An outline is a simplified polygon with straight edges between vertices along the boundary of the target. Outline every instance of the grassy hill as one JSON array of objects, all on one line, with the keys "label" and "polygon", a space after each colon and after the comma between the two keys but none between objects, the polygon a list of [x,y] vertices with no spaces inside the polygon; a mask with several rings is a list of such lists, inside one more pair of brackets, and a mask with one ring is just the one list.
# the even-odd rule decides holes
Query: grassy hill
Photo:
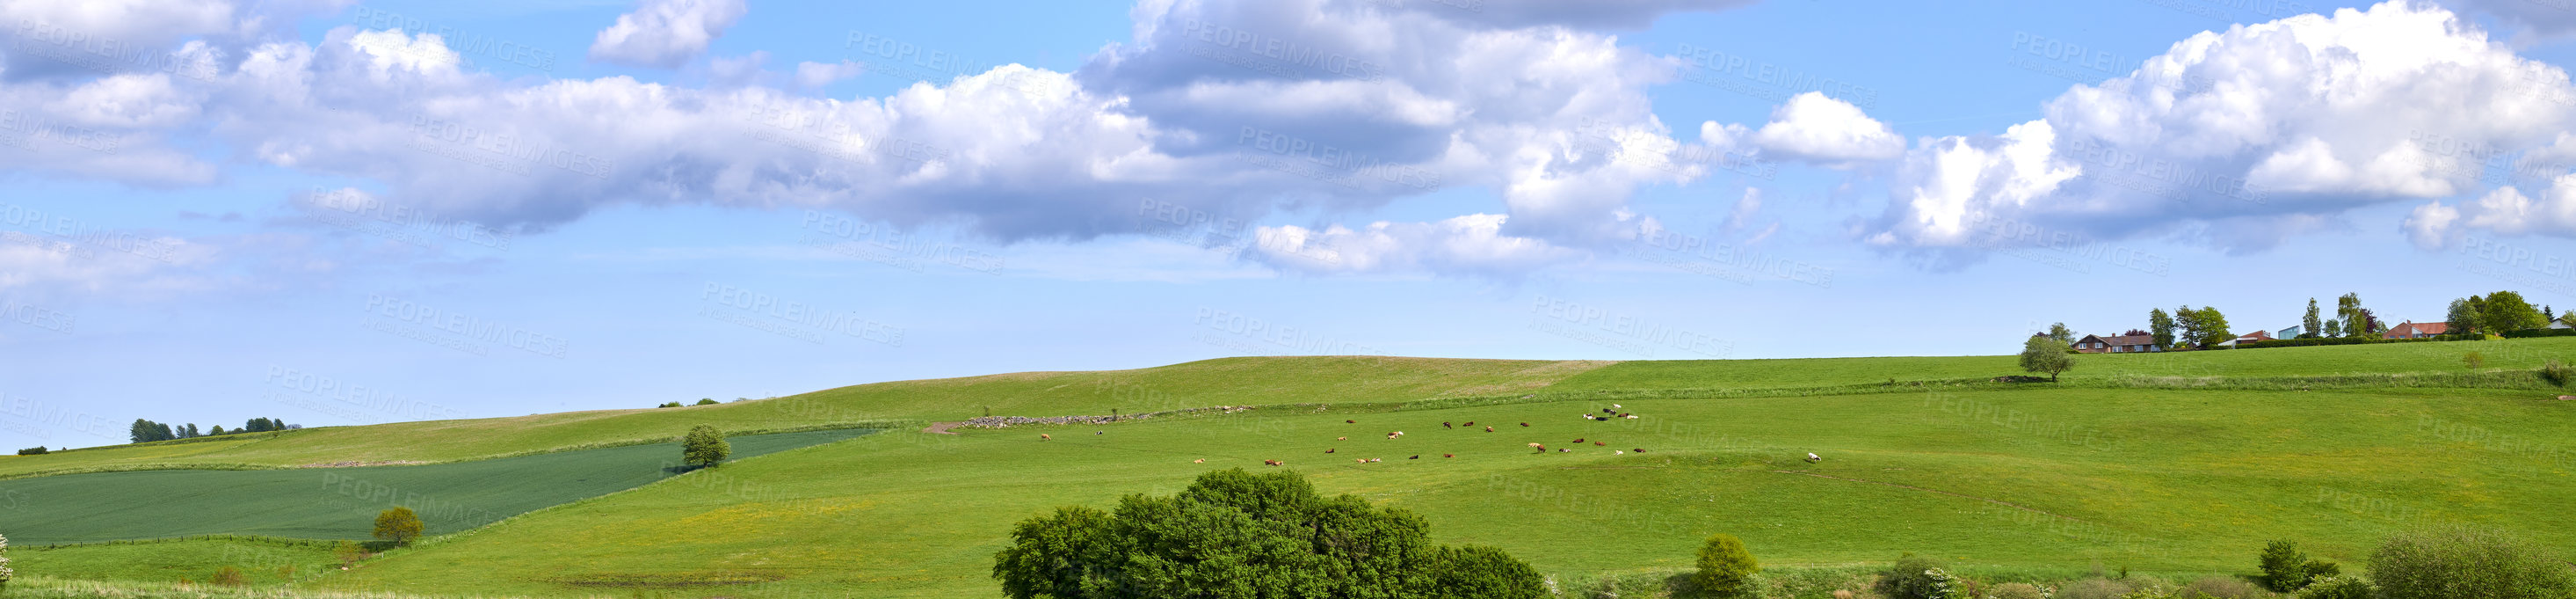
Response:
[{"label": "grassy hill", "polygon": [[[530,514],[299,583],[304,588],[527,595],[658,594],[773,598],[865,588],[870,596],[996,596],[986,572],[1009,524],[1059,505],[1107,506],[1126,493],[1170,493],[1202,471],[1284,459],[1327,492],[1354,493],[1425,514],[1440,541],[1497,544],[1563,577],[1683,568],[1697,539],[1714,531],[1741,535],[1768,566],[1827,568],[1886,561],[1905,551],[1940,557],[1970,572],[2077,572],[2098,564],[2168,572],[2240,572],[2266,539],[2301,539],[2310,552],[2353,563],[2379,535],[2418,523],[2457,521],[2505,526],[2562,549],[2576,549],[2576,521],[2553,506],[2576,489],[2576,406],[2528,371],[2549,358],[2576,358],[2576,338],[2083,356],[2061,384],[1985,383],[2016,372],[2009,356],[1599,363],[1350,357],[1224,359],[1128,371],[1031,373],[863,385],[734,404],[310,430],[263,438],[115,448],[0,459],[0,475],[158,464],[290,465],[353,460],[455,460],[666,437],[697,421],[739,431],[787,429],[831,422],[955,420],[973,416],[1133,413],[1215,405],[1269,405],[1240,414],[1167,417],[1105,426],[919,433],[917,427],[756,459]],[[129,577],[164,576],[106,564],[208,552],[217,540],[15,553],[25,573],[49,563]],[[1577,418],[1615,401],[1642,418],[1602,423]],[[1562,447],[1584,437],[1575,453],[1532,453],[1525,443]],[[2485,369],[2468,370],[2461,355],[2480,352]]]}]

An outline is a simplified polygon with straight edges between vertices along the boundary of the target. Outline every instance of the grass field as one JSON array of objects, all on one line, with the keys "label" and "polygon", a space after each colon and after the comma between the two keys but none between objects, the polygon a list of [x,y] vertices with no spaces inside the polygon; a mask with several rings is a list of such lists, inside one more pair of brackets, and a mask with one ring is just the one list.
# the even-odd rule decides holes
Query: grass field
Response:
[{"label": "grass field", "polygon": [[[2576,338],[2083,356],[2061,384],[1982,383],[2017,372],[2010,357],[1618,362],[1534,362],[1350,357],[1225,359],[1130,371],[1020,374],[864,385],[727,405],[303,431],[266,439],[92,450],[0,460],[0,476],[129,463],[294,464],[351,459],[447,460],[660,437],[697,418],[735,430],[785,429],[817,422],[954,420],[972,416],[1133,413],[1215,405],[1272,406],[1231,415],[1178,416],[1100,426],[920,433],[915,426],[680,476],[622,493],[561,505],[414,547],[297,585],[301,588],[451,594],[783,597],[864,589],[869,597],[996,597],[987,573],[1011,523],[1059,505],[1109,506],[1124,493],[1171,493],[1202,471],[1284,459],[1327,492],[1352,493],[1425,514],[1440,541],[1496,544],[1569,581],[1609,575],[1652,578],[1685,567],[1697,540],[1712,531],[1738,534],[1773,568],[1839,577],[1907,551],[1938,557],[1967,572],[2067,575],[2099,566],[2178,574],[2242,573],[2266,539],[2299,539],[2307,551],[2354,566],[2380,536],[2416,524],[2466,521],[2511,529],[2576,555],[2576,519],[2558,505],[2576,493],[2576,408],[2527,372],[2549,358],[2576,358]],[[93,565],[224,550],[215,540],[67,548],[22,563],[143,581],[165,574]],[[1642,418],[1603,423],[1577,418],[1614,400]],[[1525,443],[1559,447],[1584,437],[1577,452],[1536,454]],[[22,541],[15,514],[0,514],[0,528]],[[2478,351],[2486,369],[2472,372],[2460,358]],[[1476,431],[1438,426],[1474,420]]]},{"label": "grass field", "polygon": [[[377,512],[399,505],[418,511],[429,534],[446,534],[470,529],[537,509],[632,488],[675,475],[677,444],[653,444],[437,465],[232,471],[182,470],[101,473],[0,480],[0,496],[12,498],[7,534],[17,546],[160,538],[214,534],[240,534],[313,539],[367,539]],[[848,439],[872,431],[852,429],[736,437],[729,440],[738,459]]]}]

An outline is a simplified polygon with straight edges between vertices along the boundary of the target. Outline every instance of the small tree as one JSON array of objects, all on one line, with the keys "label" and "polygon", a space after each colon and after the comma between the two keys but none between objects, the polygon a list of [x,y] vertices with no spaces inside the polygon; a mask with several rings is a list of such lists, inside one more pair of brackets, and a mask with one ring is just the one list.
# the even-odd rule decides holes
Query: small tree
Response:
[{"label": "small tree", "polygon": [[2476,295],[2466,298],[2453,300],[2448,306],[2446,321],[2450,334],[2468,334],[2485,331],[2482,309],[2482,299]]},{"label": "small tree", "polygon": [[2283,540],[2270,541],[2259,555],[2259,566],[2265,577],[2266,584],[2272,591],[2287,593],[2305,587],[2310,581],[2309,557],[2298,551],[2292,542]]},{"label": "small tree", "polygon": [[713,427],[706,425],[698,425],[688,432],[682,441],[683,462],[692,466],[711,467],[721,463],[730,456],[730,447],[723,434]]},{"label": "small tree", "polygon": [[1696,581],[1701,588],[1718,597],[1740,597],[1751,593],[1751,577],[1760,570],[1757,560],[1749,552],[1743,543],[1735,536],[1721,533],[1710,536],[1698,551]]},{"label": "small tree", "polygon": [[2153,343],[2160,349],[2169,348],[2175,343],[2175,331],[2176,323],[2173,317],[2161,309],[2151,309],[2149,330],[2153,336]]},{"label": "small tree", "polygon": [[2036,336],[2029,338],[2019,357],[2021,367],[2029,372],[2049,374],[2052,382],[2056,381],[2059,373],[2073,369],[2074,361],[2070,353],[2070,347],[2066,344],[2044,336]]},{"label": "small tree", "polygon": [[2320,335],[2322,325],[2318,301],[2314,298],[2310,298],[2302,322],[2302,333],[2298,338],[2314,338]]},{"label": "small tree", "polygon": [[382,511],[376,520],[372,536],[378,539],[390,541],[397,545],[406,546],[423,534],[423,524],[414,511],[407,507],[398,506]]},{"label": "small tree", "polygon": [[349,568],[366,557],[367,553],[362,545],[354,541],[342,540],[334,546],[334,556],[341,561],[344,570]]}]

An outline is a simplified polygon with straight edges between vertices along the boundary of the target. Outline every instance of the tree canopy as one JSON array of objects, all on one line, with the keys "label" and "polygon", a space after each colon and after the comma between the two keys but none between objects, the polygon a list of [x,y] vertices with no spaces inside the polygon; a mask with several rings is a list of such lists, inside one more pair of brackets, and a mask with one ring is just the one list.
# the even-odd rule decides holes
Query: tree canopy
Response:
[{"label": "tree canopy", "polygon": [[2158,348],[2170,348],[2175,342],[2176,320],[2161,308],[2150,310],[2150,326],[2148,330],[2152,332],[2153,342]]},{"label": "tree canopy", "polygon": [[1375,507],[1357,496],[1319,497],[1303,477],[1288,471],[1255,475],[1239,468],[1205,473],[1175,496],[1128,495],[1112,512],[1074,505],[1016,524],[1010,545],[995,555],[994,575],[1006,595],[1015,599],[1094,599],[1170,597],[1266,598],[1270,597],[1433,598],[1486,598],[1535,599],[1546,596],[1542,577],[1528,565],[1490,546],[1443,547],[1429,542],[1428,522],[1407,510]]},{"label": "tree canopy", "polygon": [[683,462],[689,465],[703,467],[710,467],[721,463],[730,456],[730,445],[721,432],[709,425],[699,425],[692,428],[684,437],[682,442]]},{"label": "tree canopy", "polygon": [[2073,358],[2070,354],[2070,348],[2067,344],[2045,336],[2032,336],[2025,342],[2025,346],[2019,357],[2021,367],[2028,372],[2047,373],[2054,382],[2059,373],[2069,370],[2073,367]]}]

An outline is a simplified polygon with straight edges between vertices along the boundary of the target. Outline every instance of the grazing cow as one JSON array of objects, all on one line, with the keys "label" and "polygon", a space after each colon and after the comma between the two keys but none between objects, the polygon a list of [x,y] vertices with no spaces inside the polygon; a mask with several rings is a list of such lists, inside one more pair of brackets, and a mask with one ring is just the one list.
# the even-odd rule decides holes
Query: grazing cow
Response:
[{"label": "grazing cow", "polygon": [[1193,463],[1203,463],[1206,461],[1203,459],[1198,459],[1193,461]]},{"label": "grazing cow", "polygon": [[1521,422],[1519,426],[1527,427],[1532,426],[1528,423],[1526,422]]},{"label": "grazing cow", "polygon": [[1561,453],[1566,453],[1570,452],[1570,449],[1564,448],[1559,448],[1557,451]]},{"label": "grazing cow", "polygon": [[1346,437],[1337,437],[1336,441],[1341,440],[1345,440],[1348,438]]},{"label": "grazing cow", "polygon": [[1533,442],[1526,444],[1538,452],[1544,452],[1546,449],[1543,444]]},{"label": "grazing cow", "polygon": [[1355,424],[1357,422],[1354,420],[1346,420],[1346,423],[1351,423]]},{"label": "grazing cow", "polygon": [[1486,426],[1488,427],[1484,427],[1484,431],[1489,433],[1494,432],[1493,428],[1490,426]]},{"label": "grazing cow", "polygon": [[1619,404],[1615,404],[1615,402],[1612,407],[1615,408],[1619,408],[1623,407]]},{"label": "grazing cow", "polygon": [[1051,436],[1047,434],[1041,434],[1041,441],[1051,440]]},{"label": "grazing cow", "polygon": [[1821,461],[1821,457],[1812,452],[1807,455],[1807,461],[1811,463],[1817,463]]},{"label": "grazing cow", "polygon": [[1416,454],[1406,458],[1412,460],[1416,460],[1420,459],[1420,454]]},{"label": "grazing cow", "polygon": [[1443,454],[1444,459],[1445,458],[1455,458],[1454,454]]},{"label": "grazing cow", "polygon": [[1635,448],[1637,449],[1633,449],[1633,452],[1639,453],[1643,453],[1647,451],[1641,448]]},{"label": "grazing cow", "polygon": [[1105,435],[1105,431],[1095,431],[1095,435]]},{"label": "grazing cow", "polygon": [[1283,462],[1276,460],[1264,460],[1264,464],[1268,466],[1279,466],[1283,465]]},{"label": "grazing cow", "polygon": [[1330,453],[1335,453],[1336,450],[1332,448],[1328,448],[1325,453],[1332,454]]},{"label": "grazing cow", "polygon": [[1614,455],[1621,455],[1625,453],[1622,451],[1614,450]]},{"label": "grazing cow", "polygon": [[1628,419],[1636,419],[1639,417],[1634,415],[1633,415],[1629,415],[1625,417]]},{"label": "grazing cow", "polygon": [[1364,464],[1368,462],[1368,460],[1363,458],[1355,458],[1355,462]]},{"label": "grazing cow", "polygon": [[1606,442],[1596,441],[1592,443],[1597,446],[1606,446]]},{"label": "grazing cow", "polygon": [[1449,429],[1454,428],[1451,422],[1445,421],[1443,423],[1444,429]]},{"label": "grazing cow", "polygon": [[1578,444],[1588,442],[1583,438],[1578,438],[1572,442]]},{"label": "grazing cow", "polygon": [[1469,421],[1464,423],[1464,426],[1468,426],[1472,427],[1475,426],[1475,422],[1471,421]]}]

